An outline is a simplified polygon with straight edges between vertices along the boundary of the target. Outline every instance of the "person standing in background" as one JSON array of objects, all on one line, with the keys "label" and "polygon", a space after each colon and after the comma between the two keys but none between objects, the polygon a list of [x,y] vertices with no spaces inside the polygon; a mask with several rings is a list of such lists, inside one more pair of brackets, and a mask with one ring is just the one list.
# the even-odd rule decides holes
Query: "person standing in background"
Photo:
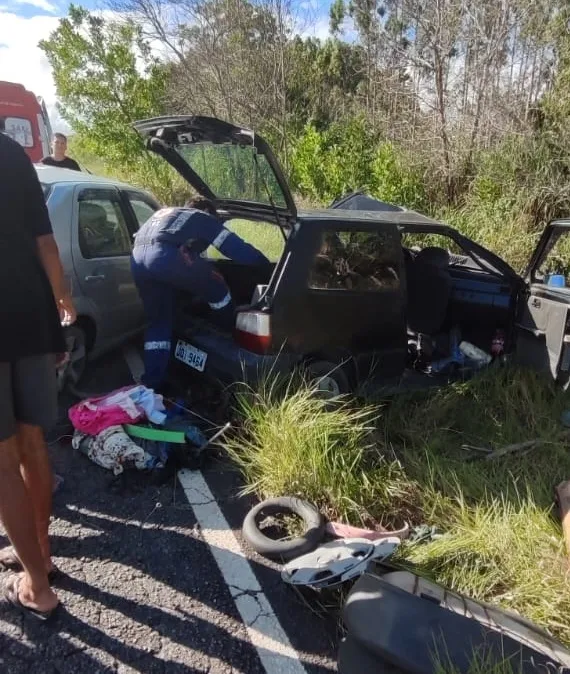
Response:
[{"label": "person standing in background", "polygon": [[51,559],[48,531],[50,521],[53,478],[44,434],[55,422],[57,415],[56,355],[66,351],[62,325],[74,322],[75,312],[65,280],[42,189],[34,167],[22,147],[7,135],[0,132],[0,326],[0,518],[13,547],[0,550],[0,567],[13,570],[2,584],[4,601],[19,610],[44,620],[51,616],[59,602],[50,585],[58,572]]},{"label": "person standing in background", "polygon": [[42,159],[41,163],[45,165],[81,171],[79,164],[74,160],[66,155],[67,149],[67,137],[62,133],[55,133],[52,142],[52,154]]}]

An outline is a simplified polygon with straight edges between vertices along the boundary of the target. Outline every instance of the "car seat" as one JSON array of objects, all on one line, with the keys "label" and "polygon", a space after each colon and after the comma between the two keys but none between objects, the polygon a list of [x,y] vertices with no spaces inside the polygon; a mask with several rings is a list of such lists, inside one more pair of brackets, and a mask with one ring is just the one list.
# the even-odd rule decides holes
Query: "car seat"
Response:
[{"label": "car seat", "polygon": [[436,247],[426,247],[413,257],[406,260],[408,308],[408,328],[414,334],[436,335],[441,329],[446,317],[451,294],[452,280],[448,270],[449,262],[449,253],[445,249]]},{"label": "car seat", "polygon": [[94,203],[85,201],[79,203],[79,239],[81,250],[90,257],[98,257],[114,252],[117,245],[115,227],[108,219],[104,207]]}]

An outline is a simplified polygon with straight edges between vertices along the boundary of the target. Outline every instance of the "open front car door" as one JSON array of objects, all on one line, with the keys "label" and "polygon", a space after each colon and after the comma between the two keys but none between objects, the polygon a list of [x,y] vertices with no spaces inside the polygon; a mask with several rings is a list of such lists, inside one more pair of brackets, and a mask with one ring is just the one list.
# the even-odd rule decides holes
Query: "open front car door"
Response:
[{"label": "open front car door", "polygon": [[547,226],[532,257],[526,276],[528,287],[527,295],[521,302],[518,315],[516,352],[517,362],[544,371],[550,372],[553,378],[566,389],[570,381],[570,220],[563,220],[554,222]]}]

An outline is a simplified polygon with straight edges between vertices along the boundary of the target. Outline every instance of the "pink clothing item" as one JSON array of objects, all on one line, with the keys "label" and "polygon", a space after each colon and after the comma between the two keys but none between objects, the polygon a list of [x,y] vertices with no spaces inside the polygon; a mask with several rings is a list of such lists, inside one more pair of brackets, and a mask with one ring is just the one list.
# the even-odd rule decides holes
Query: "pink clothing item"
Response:
[{"label": "pink clothing item", "polygon": [[368,540],[374,541],[392,537],[397,537],[403,540],[407,538],[409,534],[409,526],[407,523],[400,529],[393,531],[389,531],[383,528],[379,531],[360,528],[338,522],[329,522],[326,526],[326,532],[339,538],[364,538]]},{"label": "pink clothing item", "polygon": [[136,423],[146,417],[155,423],[162,423],[165,416],[162,412],[164,408],[162,397],[156,394],[150,389],[138,385],[125,387],[104,396],[84,400],[70,408],[68,415],[75,429],[85,434],[95,436],[109,427]]},{"label": "pink clothing item", "polygon": [[85,434],[95,436],[104,430],[112,426],[120,426],[124,424],[131,424],[136,423],[144,418],[144,412],[133,404],[125,407],[119,404],[105,404],[105,397],[100,398],[95,398],[83,401],[73,406],[68,412],[69,418],[75,429]]}]

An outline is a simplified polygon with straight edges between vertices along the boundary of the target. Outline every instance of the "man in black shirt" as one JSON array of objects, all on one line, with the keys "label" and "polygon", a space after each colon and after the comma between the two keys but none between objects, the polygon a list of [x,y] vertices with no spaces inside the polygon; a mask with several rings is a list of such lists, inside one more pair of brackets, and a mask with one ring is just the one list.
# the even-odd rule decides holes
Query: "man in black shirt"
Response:
[{"label": "man in black shirt", "polygon": [[8,575],[4,584],[4,599],[17,608],[45,619],[55,610],[59,602],[49,585],[56,571],[51,561],[48,532],[51,510],[52,474],[43,432],[56,420],[57,406],[55,355],[65,351],[62,324],[74,322],[75,315],[70,296],[65,286],[64,276],[41,186],[31,162],[20,145],[5,134],[0,134],[0,518],[13,546],[0,551],[0,566],[24,572]]},{"label": "man in black shirt", "polygon": [[52,154],[42,159],[41,163],[45,165],[81,171],[79,164],[74,160],[66,155],[67,147],[67,137],[61,133],[55,133],[52,142]]}]

